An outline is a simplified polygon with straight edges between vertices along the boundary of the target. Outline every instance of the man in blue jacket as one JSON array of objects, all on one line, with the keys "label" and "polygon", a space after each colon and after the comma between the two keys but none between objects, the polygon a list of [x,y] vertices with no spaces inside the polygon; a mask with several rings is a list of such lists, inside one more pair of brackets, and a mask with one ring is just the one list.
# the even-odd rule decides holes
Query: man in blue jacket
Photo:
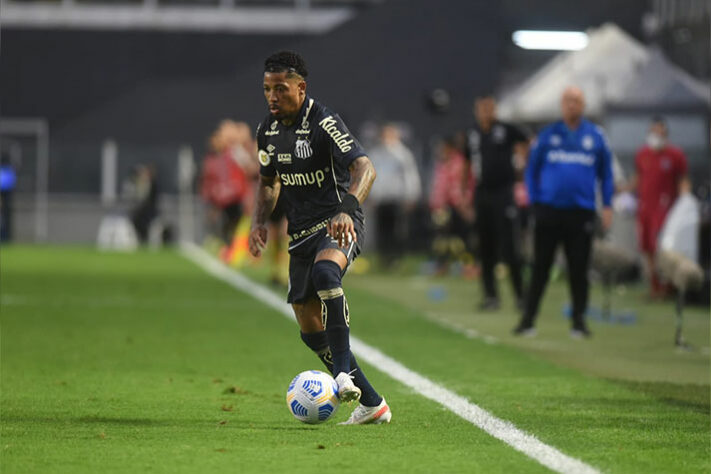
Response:
[{"label": "man in blue jacket", "polygon": [[562,120],[549,125],[539,135],[530,153],[526,174],[526,182],[535,218],[533,271],[522,320],[514,330],[515,335],[535,335],[534,323],[539,309],[539,304],[549,278],[549,273],[558,245],[562,242],[567,262],[569,282],[572,300],[572,323],[571,336],[577,338],[590,337],[591,333],[586,325],[584,316],[587,307],[589,283],[587,276],[596,216],[596,187],[599,182],[603,206],[601,217],[603,228],[607,231],[612,221],[611,199],[613,194],[612,153],[601,128],[582,117],[585,104],[583,92],[578,87],[568,87],[563,93],[561,102]]}]

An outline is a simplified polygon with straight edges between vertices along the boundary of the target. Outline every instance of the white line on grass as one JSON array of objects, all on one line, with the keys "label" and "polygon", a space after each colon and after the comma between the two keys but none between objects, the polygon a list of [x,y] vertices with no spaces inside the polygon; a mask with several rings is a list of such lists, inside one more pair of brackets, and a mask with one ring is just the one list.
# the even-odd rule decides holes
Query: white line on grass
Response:
[{"label": "white line on grass", "polygon": [[452,331],[463,335],[469,339],[474,339],[481,340],[488,344],[494,345],[499,342],[496,337],[480,333],[478,330],[472,328],[468,328],[458,324],[450,320],[445,316],[434,312],[429,311],[424,314],[427,320]]},{"label": "white line on grass", "polygon": [[[583,473],[587,474],[600,473],[597,469],[565,454],[555,448],[540,441],[535,437],[517,428],[510,422],[498,418],[461,396],[409,369],[399,362],[355,337],[351,336],[350,341],[353,352],[360,358],[399,382],[413,389],[423,396],[441,405],[460,417],[472,423],[492,436],[500,440],[552,470],[561,473]],[[181,248],[182,254],[213,276],[248,294],[276,310],[294,322],[292,309],[283,299],[267,288],[252,281],[221,263],[199,247],[190,243],[182,243]]]}]

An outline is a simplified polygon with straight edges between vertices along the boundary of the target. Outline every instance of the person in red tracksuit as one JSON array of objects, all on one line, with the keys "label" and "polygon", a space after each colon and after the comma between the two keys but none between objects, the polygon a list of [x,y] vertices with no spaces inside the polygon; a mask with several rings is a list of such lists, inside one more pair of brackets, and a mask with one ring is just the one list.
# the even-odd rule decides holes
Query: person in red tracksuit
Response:
[{"label": "person in red tracksuit", "polygon": [[658,236],[664,223],[667,213],[674,203],[682,186],[686,184],[687,160],[682,150],[668,143],[668,126],[662,117],[653,117],[645,145],[638,150],[635,159],[635,167],[636,173],[632,180],[631,187],[637,191],[639,203],[638,210],[638,234],[640,247],[647,259],[651,283],[651,295],[655,297],[663,294],[663,288],[657,276],[654,259]]},{"label": "person in red tracksuit", "polygon": [[[215,216],[220,223],[219,235],[226,245],[230,245],[234,236],[235,230],[241,217],[245,212],[249,212],[248,200],[251,194],[251,184],[249,180],[249,171],[240,160],[237,152],[246,153],[239,145],[238,124],[229,120],[221,122],[219,129],[210,138],[210,151],[203,161],[200,187],[202,197],[219,215]],[[247,135],[251,134],[247,127]]]}]

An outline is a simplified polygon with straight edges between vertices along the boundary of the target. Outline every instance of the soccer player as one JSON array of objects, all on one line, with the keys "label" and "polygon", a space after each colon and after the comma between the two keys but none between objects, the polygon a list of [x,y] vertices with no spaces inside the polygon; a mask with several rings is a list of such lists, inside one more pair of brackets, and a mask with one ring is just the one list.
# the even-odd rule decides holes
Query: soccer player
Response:
[{"label": "soccer player", "polygon": [[293,52],[283,51],[266,58],[264,70],[263,89],[270,113],[258,127],[257,134],[260,179],[249,244],[251,254],[259,258],[267,240],[267,220],[279,196],[283,195],[288,224],[290,263],[287,301],[292,304],[304,343],[314,351],[335,377],[341,401],[361,401],[344,424],[389,423],[392,414],[384,398],[371,386],[350,350],[349,337],[349,310],[341,280],[347,268],[360,252],[364,233],[364,217],[361,205],[367,196],[375,178],[375,170],[358,141],[352,136],[339,116],[306,94],[308,72],[303,57]]},{"label": "soccer player", "polygon": [[602,224],[606,231],[612,223],[611,201],[614,188],[612,173],[612,154],[601,128],[583,118],[585,102],[583,93],[578,87],[567,87],[563,93],[561,101],[562,120],[551,124],[540,133],[530,153],[525,177],[531,202],[534,206],[535,225],[534,232],[534,261],[531,281],[522,319],[513,332],[517,335],[535,335],[534,323],[539,307],[539,303],[549,279],[549,273],[558,244],[563,243],[568,269],[568,276],[572,301],[572,319],[571,338],[591,337],[590,332],[585,322],[585,313],[588,301],[589,284],[587,276],[596,216],[596,185],[600,184],[603,205]]}]

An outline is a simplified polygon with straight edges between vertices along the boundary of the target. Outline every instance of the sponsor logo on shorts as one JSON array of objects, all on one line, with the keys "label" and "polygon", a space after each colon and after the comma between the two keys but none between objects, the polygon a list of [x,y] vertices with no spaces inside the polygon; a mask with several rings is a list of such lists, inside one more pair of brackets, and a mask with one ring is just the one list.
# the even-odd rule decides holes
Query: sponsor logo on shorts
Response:
[{"label": "sponsor logo on shorts", "polygon": [[322,229],[326,228],[329,220],[325,220],[311,227],[292,234],[289,236],[291,242],[314,234]]},{"label": "sponsor logo on shorts", "polygon": [[337,122],[332,116],[328,116],[319,122],[319,124],[334,141],[336,145],[343,154],[353,149],[351,145],[355,142],[348,134],[337,129]]}]

